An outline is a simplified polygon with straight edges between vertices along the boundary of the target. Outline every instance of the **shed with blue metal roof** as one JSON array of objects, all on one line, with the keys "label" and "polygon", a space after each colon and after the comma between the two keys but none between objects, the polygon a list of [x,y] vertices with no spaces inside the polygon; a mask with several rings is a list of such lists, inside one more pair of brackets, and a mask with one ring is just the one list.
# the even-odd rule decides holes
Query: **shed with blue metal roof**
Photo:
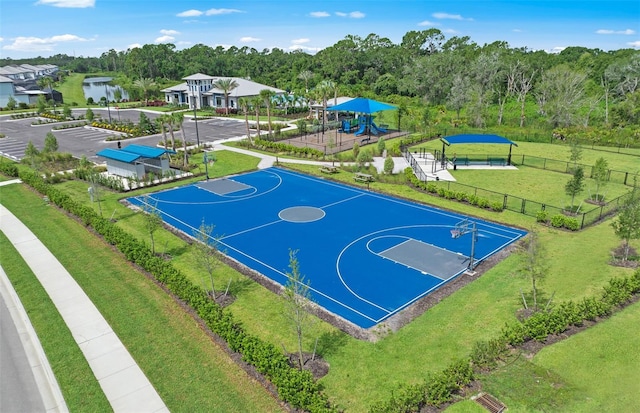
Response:
[{"label": "shed with blue metal roof", "polygon": [[109,174],[123,177],[142,178],[151,173],[158,177],[166,176],[170,171],[169,154],[175,154],[175,151],[169,149],[140,145],[132,144],[120,149],[105,148],[96,154],[106,159],[107,171]]}]

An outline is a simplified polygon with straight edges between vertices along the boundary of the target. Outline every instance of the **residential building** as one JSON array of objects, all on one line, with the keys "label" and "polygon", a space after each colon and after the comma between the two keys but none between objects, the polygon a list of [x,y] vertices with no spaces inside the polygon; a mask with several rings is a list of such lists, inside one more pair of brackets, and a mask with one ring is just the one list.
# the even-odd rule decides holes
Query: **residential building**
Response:
[{"label": "residential building", "polygon": [[[225,103],[225,99],[223,91],[214,87],[214,83],[220,79],[229,79],[228,77],[212,76],[199,73],[182,78],[186,82],[161,90],[165,95],[165,99],[167,103],[179,105],[188,105],[191,109],[195,107],[199,109],[206,107],[221,108],[226,108]],[[238,109],[238,99],[254,97],[260,94],[260,91],[267,89],[272,91],[278,95],[285,94],[286,91],[241,78],[231,77],[239,86],[229,91],[228,104],[230,109]]]}]

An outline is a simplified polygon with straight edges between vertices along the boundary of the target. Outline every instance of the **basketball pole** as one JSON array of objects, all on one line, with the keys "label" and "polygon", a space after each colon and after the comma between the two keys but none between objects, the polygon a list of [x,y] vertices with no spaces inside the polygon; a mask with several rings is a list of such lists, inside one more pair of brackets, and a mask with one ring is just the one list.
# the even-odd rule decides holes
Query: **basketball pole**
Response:
[{"label": "basketball pole", "polygon": [[475,266],[474,258],[475,254],[475,245],[477,238],[477,232],[476,225],[475,221],[472,222],[471,239],[472,237],[471,245],[470,260],[468,268],[473,271]]}]

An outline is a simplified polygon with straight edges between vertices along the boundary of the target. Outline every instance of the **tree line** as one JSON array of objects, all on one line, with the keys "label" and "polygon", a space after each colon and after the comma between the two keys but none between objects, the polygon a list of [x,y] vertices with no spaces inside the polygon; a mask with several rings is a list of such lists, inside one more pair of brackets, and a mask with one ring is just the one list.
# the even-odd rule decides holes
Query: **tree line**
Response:
[{"label": "tree line", "polygon": [[[73,57],[65,55],[22,60],[0,59],[2,65],[26,62],[58,64],[61,68],[83,73],[117,72],[132,80],[152,79],[162,84],[199,72],[217,76],[249,78],[255,81],[303,95],[323,83],[332,82],[340,95],[373,97],[408,106],[427,106],[436,110],[420,116],[430,118],[444,109],[453,113],[452,118],[473,127],[501,126],[506,122],[515,127],[531,126],[537,122],[553,128],[601,126],[609,128],[637,128],[640,123],[640,91],[640,52],[633,49],[606,51],[581,47],[569,47],[558,53],[510,47],[507,42],[498,41],[480,46],[467,36],[446,38],[439,29],[406,32],[399,44],[372,33],[365,37],[350,35],[313,55],[298,50],[289,52],[276,48],[259,51],[249,47],[211,47],[201,43],[179,51],[174,44],[150,44],[124,51],[109,50],[98,57]],[[433,124],[437,119],[422,119]]]}]

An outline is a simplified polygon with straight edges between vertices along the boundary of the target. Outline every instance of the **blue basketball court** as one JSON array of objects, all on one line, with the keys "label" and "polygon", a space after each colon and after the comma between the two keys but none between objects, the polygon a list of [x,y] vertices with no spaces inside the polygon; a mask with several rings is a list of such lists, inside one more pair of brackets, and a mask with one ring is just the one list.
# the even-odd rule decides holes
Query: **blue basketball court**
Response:
[{"label": "blue basketball court", "polygon": [[[466,271],[470,262],[472,246],[474,262],[479,263],[525,235],[524,231],[314,177],[277,168],[263,170],[220,179],[201,182],[149,195],[165,222],[191,236],[197,231],[204,219],[205,224],[215,226],[214,235],[222,252],[280,284],[286,286],[289,269],[289,250],[296,250],[301,272],[308,283],[312,299],[328,311],[362,328],[370,328],[403,309]],[[140,197],[128,198],[132,204],[140,206],[144,199]],[[452,231],[456,235],[462,221],[464,230],[458,238],[452,238]]]}]

